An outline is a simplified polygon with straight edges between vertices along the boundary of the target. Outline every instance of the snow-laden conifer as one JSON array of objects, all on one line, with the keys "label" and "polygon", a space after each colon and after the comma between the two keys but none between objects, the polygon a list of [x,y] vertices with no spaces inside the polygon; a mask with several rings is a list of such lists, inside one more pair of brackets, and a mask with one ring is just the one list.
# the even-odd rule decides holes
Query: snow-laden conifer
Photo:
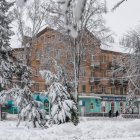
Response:
[{"label": "snow-laden conifer", "polygon": [[50,86],[47,93],[48,93],[49,100],[51,105],[51,113],[52,123],[59,124],[64,123],[70,121],[71,121],[76,125],[78,124],[78,120],[77,109],[76,103],[72,99],[66,88],[56,79],[58,79],[56,75],[49,71],[45,70],[41,71],[40,72],[42,76],[45,80],[47,85],[48,83]]},{"label": "snow-laden conifer", "polygon": [[129,113],[132,114],[137,111],[138,107],[137,109],[136,102],[136,97],[133,91],[131,90],[129,90],[127,95],[126,100],[125,113]]},{"label": "snow-laden conifer", "polygon": [[4,104],[8,101],[9,97],[12,97],[16,106],[18,107],[19,116],[19,120],[17,126],[21,122],[19,121],[24,120],[28,122],[32,122],[33,126],[36,127],[38,123],[39,126],[44,126],[46,122],[44,111],[45,110],[41,110],[40,105],[40,103],[39,103],[33,99],[30,89],[32,83],[31,76],[31,72],[30,68],[26,65],[20,62],[19,62],[17,58],[13,56],[12,51],[10,47],[9,40],[12,33],[9,25],[11,22],[10,18],[8,16],[8,12],[9,8],[14,4],[9,2],[5,0],[1,0],[0,3],[0,83],[3,90],[0,93],[0,104]]}]

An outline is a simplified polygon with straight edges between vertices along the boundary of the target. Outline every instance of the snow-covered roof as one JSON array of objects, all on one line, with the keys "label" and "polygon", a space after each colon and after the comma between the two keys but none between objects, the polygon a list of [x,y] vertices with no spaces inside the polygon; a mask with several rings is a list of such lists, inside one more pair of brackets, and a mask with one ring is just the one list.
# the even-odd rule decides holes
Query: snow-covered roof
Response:
[{"label": "snow-covered roof", "polygon": [[113,52],[126,53],[131,53],[132,51],[131,50],[126,48],[118,43],[108,43],[104,44],[101,44],[100,48],[103,50],[112,51]]},{"label": "snow-covered roof", "polygon": [[79,96],[79,98],[91,98],[100,99],[102,98],[96,95],[93,95],[89,96],[83,95],[85,96]]}]

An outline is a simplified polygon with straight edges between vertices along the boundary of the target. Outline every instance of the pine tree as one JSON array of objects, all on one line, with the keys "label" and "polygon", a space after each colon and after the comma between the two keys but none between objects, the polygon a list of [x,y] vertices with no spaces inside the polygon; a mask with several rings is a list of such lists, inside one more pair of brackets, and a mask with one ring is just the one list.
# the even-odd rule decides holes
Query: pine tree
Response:
[{"label": "pine tree", "polygon": [[137,106],[135,105],[136,97],[133,91],[131,90],[130,89],[126,98],[126,102],[125,111],[126,113],[133,114],[136,110],[137,112]]},{"label": "pine tree", "polygon": [[75,101],[73,100],[72,99],[71,95],[70,95],[65,87],[61,84],[56,75],[51,72],[46,70],[41,70],[43,71],[40,71],[42,77],[45,79],[47,85],[48,82],[50,85],[49,89],[47,93],[48,93],[49,100],[51,105],[51,114],[50,118],[52,119],[52,123],[57,124],[59,124],[71,121],[75,124],[73,125],[77,125],[79,121],[78,118],[78,110]]},{"label": "pine tree", "polygon": [[11,23],[10,17],[9,19],[8,12],[9,8],[14,4],[12,3],[10,3],[5,0],[1,0],[0,3],[0,77],[1,85],[2,87],[7,85],[10,81],[11,80],[8,80],[12,78],[12,74],[15,70],[15,66],[16,67],[13,63],[13,62],[10,58],[11,55],[10,50],[10,46],[9,41],[11,34],[12,36],[12,30],[11,32],[9,24]]},{"label": "pine tree", "polygon": [[10,35],[12,34],[12,30],[11,32],[9,24],[11,23],[11,21],[9,15],[8,17],[8,12],[9,8],[14,4],[9,2],[8,2],[5,0],[1,0],[0,3],[0,50],[4,49],[4,47],[7,51],[9,46],[10,46],[9,43]]},{"label": "pine tree", "polygon": [[[0,3],[0,80],[1,86],[4,90],[3,89],[0,93],[0,103],[2,104],[6,102],[8,100],[9,96],[12,97],[19,110],[19,120],[17,126],[18,126],[21,120],[24,120],[28,122],[32,122],[34,128],[38,125],[37,124],[42,127],[44,127],[46,123],[45,115],[45,111],[40,109],[40,103],[34,100],[31,93],[30,88],[32,83],[31,76],[31,72],[30,68],[25,65],[17,60],[17,59],[13,57],[12,53],[12,49],[10,48],[9,41],[10,37],[12,33],[9,25],[11,22],[10,18],[8,16],[8,12],[9,8],[14,4],[10,3],[5,0],[1,0]],[[13,77],[16,77],[16,82],[13,82]]]}]

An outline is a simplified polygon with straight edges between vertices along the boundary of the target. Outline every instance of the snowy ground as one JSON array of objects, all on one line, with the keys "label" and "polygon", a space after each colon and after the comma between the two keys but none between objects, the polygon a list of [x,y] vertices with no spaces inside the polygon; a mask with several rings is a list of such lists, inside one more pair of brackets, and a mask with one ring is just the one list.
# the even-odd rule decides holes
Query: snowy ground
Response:
[{"label": "snowy ground", "polygon": [[29,129],[23,125],[26,125],[23,123],[18,127],[16,127],[17,120],[18,119],[14,116],[9,115],[7,120],[0,122],[0,140],[140,140],[140,121],[139,119],[133,120],[135,119],[112,118],[80,118],[81,121],[79,125],[75,127],[73,124],[69,123],[57,126],[57,125],[47,129],[36,128],[36,129],[31,128]]}]

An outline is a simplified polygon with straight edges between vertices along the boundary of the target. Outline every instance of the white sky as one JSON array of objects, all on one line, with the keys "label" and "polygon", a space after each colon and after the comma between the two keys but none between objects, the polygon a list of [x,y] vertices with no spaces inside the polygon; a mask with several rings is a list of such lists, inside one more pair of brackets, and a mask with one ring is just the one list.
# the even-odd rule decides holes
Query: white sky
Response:
[{"label": "white sky", "polygon": [[[120,7],[117,8],[114,12],[110,12],[105,15],[106,22],[107,26],[110,26],[110,28],[116,36],[115,37],[117,42],[117,38],[118,39],[128,31],[128,30],[133,29],[139,24],[140,24],[140,0],[127,0],[127,1],[121,4]],[[119,1],[121,0],[106,0],[108,9],[110,11],[111,8]]]}]

